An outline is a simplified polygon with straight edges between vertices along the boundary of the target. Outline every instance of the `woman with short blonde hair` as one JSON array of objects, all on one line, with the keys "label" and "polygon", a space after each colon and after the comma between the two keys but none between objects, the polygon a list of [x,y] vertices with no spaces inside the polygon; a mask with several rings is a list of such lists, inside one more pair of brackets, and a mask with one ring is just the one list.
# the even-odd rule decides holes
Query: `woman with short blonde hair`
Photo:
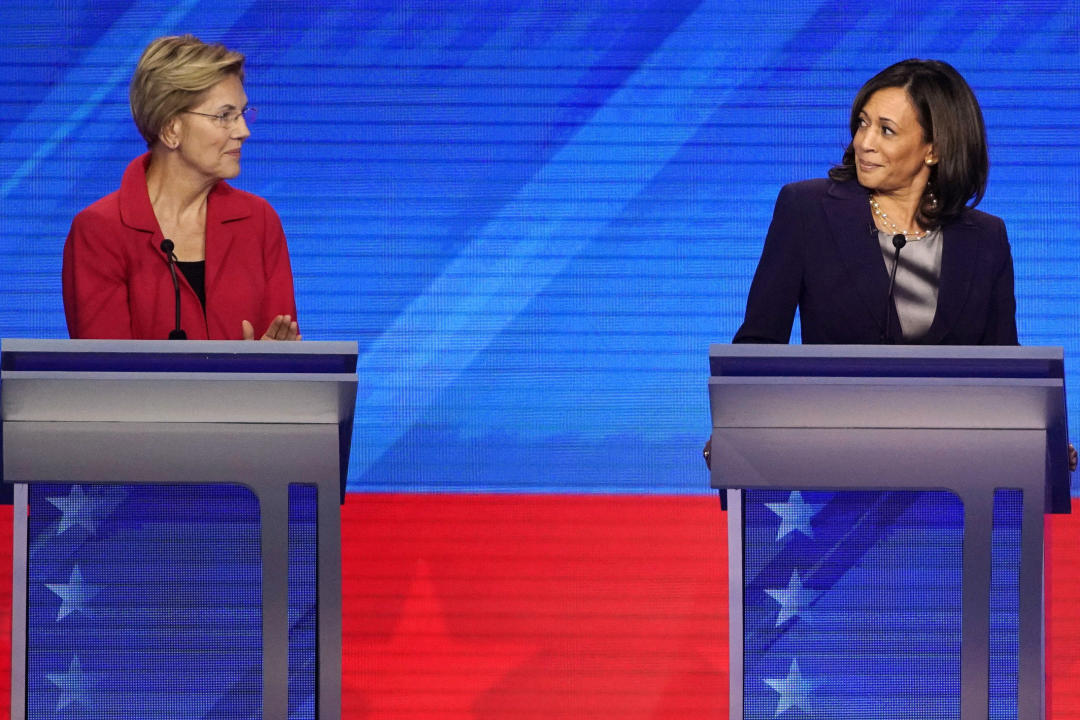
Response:
[{"label": "woman with short blonde hair", "polygon": [[160,339],[178,337],[197,339],[250,339],[287,340],[299,339],[292,278],[287,246],[278,216],[265,200],[225,183],[240,173],[241,148],[250,135],[248,124],[255,118],[244,91],[244,55],[219,44],[207,44],[191,35],[160,37],[149,44],[139,61],[129,90],[132,116],[150,151],[130,163],[117,190],[75,215],[64,249],[63,294],[69,334],[74,338]]},{"label": "woman with short blonde hair", "polygon": [[211,44],[203,43],[191,35],[161,37],[153,41],[142,54],[131,82],[129,96],[132,115],[139,131],[147,142],[148,147],[152,147],[165,123],[170,119],[192,106],[200,94],[211,88],[229,75],[234,75],[243,83],[245,56],[218,43]]}]

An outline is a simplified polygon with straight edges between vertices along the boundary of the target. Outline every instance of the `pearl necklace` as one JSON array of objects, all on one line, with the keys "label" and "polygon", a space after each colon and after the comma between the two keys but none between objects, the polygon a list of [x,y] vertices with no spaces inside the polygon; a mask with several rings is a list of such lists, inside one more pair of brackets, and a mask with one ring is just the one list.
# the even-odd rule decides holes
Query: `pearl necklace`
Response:
[{"label": "pearl necklace", "polygon": [[903,234],[908,241],[915,241],[923,239],[930,233],[930,230],[923,230],[915,232],[910,232],[907,230],[900,230],[896,224],[891,221],[886,213],[881,210],[878,202],[874,196],[870,194],[869,199],[870,205],[874,214],[880,221],[884,225],[891,229],[892,234]]}]

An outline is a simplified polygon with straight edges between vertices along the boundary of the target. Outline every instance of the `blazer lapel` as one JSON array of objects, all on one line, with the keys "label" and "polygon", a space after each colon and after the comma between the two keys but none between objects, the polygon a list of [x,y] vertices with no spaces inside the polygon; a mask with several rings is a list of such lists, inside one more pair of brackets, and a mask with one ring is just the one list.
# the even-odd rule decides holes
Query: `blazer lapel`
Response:
[{"label": "blazer lapel", "polygon": [[[879,246],[866,192],[854,181],[843,183],[833,183],[822,200],[826,216],[842,262],[846,265],[849,277],[853,279],[857,291],[870,318],[880,333],[884,333],[888,296],[889,275]],[[893,328],[899,328],[899,321],[894,307],[889,307],[887,311],[893,314],[892,323]]]},{"label": "blazer lapel", "polygon": [[927,335],[922,342],[926,344],[939,344],[953,327],[959,317],[970,289],[974,271],[978,260],[979,246],[978,235],[974,232],[975,226],[962,215],[961,218],[943,227],[941,270],[936,314]]},{"label": "blazer lapel", "polygon": [[207,297],[214,286],[229,253],[241,223],[236,222],[251,216],[250,209],[233,188],[222,180],[214,186],[208,197],[206,226],[205,267],[205,278]]},{"label": "blazer lapel", "polygon": [[167,258],[159,246],[164,238],[148,195],[146,180],[146,171],[151,157],[147,152],[130,163],[123,175],[119,192],[119,206],[122,223],[128,227],[146,233],[146,240],[152,251],[163,263],[167,263]]}]

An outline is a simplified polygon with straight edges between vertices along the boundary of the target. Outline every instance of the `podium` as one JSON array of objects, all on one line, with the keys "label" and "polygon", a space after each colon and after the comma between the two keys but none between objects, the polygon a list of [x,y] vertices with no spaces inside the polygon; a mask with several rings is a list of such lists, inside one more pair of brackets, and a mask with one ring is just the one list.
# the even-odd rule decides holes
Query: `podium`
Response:
[{"label": "podium", "polygon": [[[3,340],[0,344],[0,413],[4,425],[0,443],[4,484],[15,485],[12,634],[12,718],[27,717],[27,586],[28,582],[27,509],[28,485],[56,482],[92,485],[243,485],[257,499],[257,555],[261,561],[261,678],[261,718],[286,720],[289,712],[289,556],[290,484],[314,488],[317,518],[316,620],[315,705],[318,718],[339,718],[341,702],[341,540],[339,504],[343,502],[357,383],[355,342],[295,343],[192,341]],[[61,690],[58,710],[86,699],[90,680],[76,688],[54,681]],[[69,673],[60,679],[91,677],[75,660]],[[73,600],[58,617],[83,608]]]},{"label": "podium", "polygon": [[[729,539],[731,718],[744,717],[745,567],[744,490],[769,488],[791,490],[794,506],[824,508],[807,502],[801,492],[872,490],[907,491],[947,491],[962,502],[962,542],[958,684],[953,685],[961,720],[985,720],[989,715],[992,581],[995,493],[1001,490],[1020,491],[1018,594],[1006,600],[1016,607],[1016,718],[1038,720],[1044,717],[1043,572],[1043,512],[1070,512],[1063,354],[1060,348],[985,347],[714,345],[710,349],[710,403],[713,422],[711,487],[727,492]],[[809,702],[811,682],[794,659],[789,674],[766,680],[778,696],[777,713]],[[768,592],[783,606],[776,619],[777,633],[800,620],[788,606],[805,608],[825,592],[807,588],[795,573],[788,588]],[[806,512],[791,521],[809,535],[813,532]],[[836,543],[849,551],[858,528]],[[910,697],[911,707],[921,707],[919,697]],[[805,540],[798,532],[785,537]]]}]

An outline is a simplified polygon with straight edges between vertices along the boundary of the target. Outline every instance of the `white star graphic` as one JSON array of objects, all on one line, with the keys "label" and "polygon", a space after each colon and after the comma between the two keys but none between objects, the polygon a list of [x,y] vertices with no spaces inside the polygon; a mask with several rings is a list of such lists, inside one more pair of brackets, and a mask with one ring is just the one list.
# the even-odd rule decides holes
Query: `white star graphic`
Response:
[{"label": "white star graphic", "polygon": [[792,707],[810,712],[811,693],[822,683],[817,681],[804,678],[800,672],[797,660],[792,660],[787,677],[782,679],[767,679],[763,681],[779,694],[778,705],[773,717],[777,717]]},{"label": "white star graphic", "polygon": [[776,541],[780,540],[793,531],[799,531],[809,538],[813,539],[813,531],[810,524],[812,519],[824,508],[826,504],[805,503],[800,492],[792,491],[786,503],[765,503],[766,507],[782,519],[777,534]]},{"label": "white star graphic", "polygon": [[78,612],[91,617],[93,613],[87,610],[86,603],[100,593],[104,586],[84,583],[79,565],[75,565],[71,573],[67,584],[55,583],[46,583],[46,587],[61,599],[61,604],[56,620],[59,621],[74,612]]},{"label": "white star graphic", "polygon": [[73,656],[67,672],[63,673],[48,673],[46,678],[60,690],[60,696],[55,709],[57,712],[77,702],[86,707],[91,707],[90,696],[98,681],[98,674],[83,672],[78,656]]},{"label": "white star graphic", "polygon": [[73,485],[68,495],[59,497],[49,497],[45,499],[62,513],[56,533],[59,535],[72,526],[78,525],[83,527],[90,533],[96,532],[98,521],[97,517],[98,503],[95,499],[86,493],[80,485]]},{"label": "white star graphic", "polygon": [[776,622],[777,628],[790,618],[805,614],[806,609],[823,593],[804,588],[797,570],[793,570],[787,587],[779,589],[768,589],[764,591],[780,604],[780,608]]}]

